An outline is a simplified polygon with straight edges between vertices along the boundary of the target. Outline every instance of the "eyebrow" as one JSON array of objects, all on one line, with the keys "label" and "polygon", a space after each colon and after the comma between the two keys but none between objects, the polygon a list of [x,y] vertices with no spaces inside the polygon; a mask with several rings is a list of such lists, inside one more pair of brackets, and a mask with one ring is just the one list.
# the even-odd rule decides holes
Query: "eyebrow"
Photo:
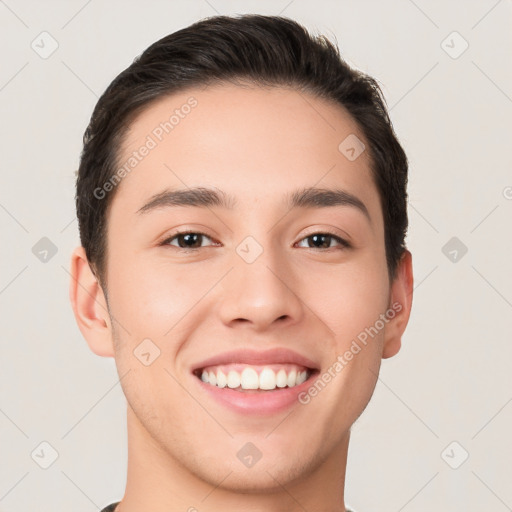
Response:
[{"label": "eyebrow", "polygon": [[[238,202],[235,197],[215,188],[196,187],[192,188],[173,190],[166,190],[151,197],[136,213],[144,214],[158,209],[172,207],[200,207],[204,208],[217,207],[233,210]],[[367,207],[358,197],[347,191],[339,189],[331,189],[310,187],[297,190],[287,196],[285,203],[288,209],[301,208],[323,208],[337,206],[347,206],[355,208],[365,215],[371,223],[371,219]]]}]

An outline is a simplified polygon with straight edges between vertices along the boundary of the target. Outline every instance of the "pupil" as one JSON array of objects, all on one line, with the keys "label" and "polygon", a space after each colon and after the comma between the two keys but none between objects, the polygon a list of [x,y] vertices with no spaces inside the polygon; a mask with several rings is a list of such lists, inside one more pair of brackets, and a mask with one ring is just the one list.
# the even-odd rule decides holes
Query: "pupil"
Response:
[{"label": "pupil", "polygon": [[328,247],[330,246],[330,243],[326,243],[328,244],[322,243],[321,241],[319,245],[316,243],[321,238],[328,239],[328,242],[330,242],[330,235],[315,234],[317,235],[313,235],[312,237],[313,241],[314,239],[315,247],[319,247],[317,246],[322,245]]},{"label": "pupil", "polygon": [[[181,236],[183,237],[183,240],[185,240],[185,248],[191,248],[194,242],[193,238],[196,238],[196,242],[197,242],[197,238],[201,236],[202,235],[197,234],[189,233]],[[189,242],[192,242],[192,245],[189,244]]]}]

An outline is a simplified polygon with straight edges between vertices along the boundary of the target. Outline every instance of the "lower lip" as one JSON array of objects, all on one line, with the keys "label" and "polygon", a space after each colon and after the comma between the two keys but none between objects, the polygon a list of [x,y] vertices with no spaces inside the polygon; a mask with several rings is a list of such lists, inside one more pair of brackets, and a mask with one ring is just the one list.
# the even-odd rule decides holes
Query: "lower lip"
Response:
[{"label": "lower lip", "polygon": [[254,391],[246,392],[236,391],[227,387],[221,388],[206,383],[194,375],[193,377],[198,383],[201,389],[216,401],[237,413],[246,414],[264,415],[273,414],[286,410],[295,403],[300,403],[298,400],[298,395],[308,389],[315,378],[318,372],[313,372],[307,380],[301,384],[290,388],[277,388],[271,391]]}]

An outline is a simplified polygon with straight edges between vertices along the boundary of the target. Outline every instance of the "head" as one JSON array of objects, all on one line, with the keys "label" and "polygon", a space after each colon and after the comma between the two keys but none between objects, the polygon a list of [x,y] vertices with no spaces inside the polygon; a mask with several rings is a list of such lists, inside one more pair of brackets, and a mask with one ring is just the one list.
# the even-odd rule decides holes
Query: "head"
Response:
[{"label": "head", "polygon": [[[377,81],[345,64],[336,47],[322,36],[312,37],[302,26],[286,18],[248,15],[235,18],[220,16],[200,21],[153,44],[111,83],[97,103],[85,135],[78,176],[76,202],[82,246],[73,253],[71,299],[80,328],[94,353],[115,358],[129,407],[133,433],[206,481],[215,481],[219,469],[233,472],[225,487],[265,489],[277,485],[269,476],[269,467],[279,482],[296,480],[320,466],[347,441],[350,427],[366,406],[374,389],[381,359],[397,354],[409,314],[412,294],[411,257],[404,244],[407,227],[407,158],[395,135]],[[311,379],[289,420],[280,411],[248,416],[209,399],[202,386],[198,364],[211,356],[242,348],[259,352],[275,348],[289,349],[309,359]],[[236,454],[249,441],[262,453],[261,461],[249,473]],[[269,435],[280,417],[283,423]]]}]

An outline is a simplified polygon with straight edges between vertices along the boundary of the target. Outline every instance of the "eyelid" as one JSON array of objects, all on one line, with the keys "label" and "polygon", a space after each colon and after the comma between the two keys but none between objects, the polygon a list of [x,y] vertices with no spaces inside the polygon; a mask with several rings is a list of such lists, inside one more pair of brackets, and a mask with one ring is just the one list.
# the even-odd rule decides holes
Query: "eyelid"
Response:
[{"label": "eyelid", "polygon": [[167,245],[183,251],[195,251],[199,248],[190,248],[190,249],[178,247],[170,244],[171,240],[172,241],[180,235],[193,234],[198,234],[209,239],[214,243],[208,247],[215,246],[217,244],[213,236],[208,234],[203,231],[196,229],[178,229],[171,234],[165,236],[162,241],[157,243],[159,246],[163,246]]},{"label": "eyelid", "polygon": [[[342,249],[346,249],[353,248],[353,245],[349,238],[338,233],[341,231],[332,227],[327,229],[312,228],[311,230],[303,234],[299,240],[294,245],[301,242],[310,237],[316,235],[325,235],[333,237]],[[178,229],[169,236],[166,235],[162,241],[158,243],[158,245],[175,247],[178,251],[193,252],[205,247],[192,248],[184,248],[175,246],[169,243],[181,235],[192,234],[201,235],[211,240],[213,244],[206,247],[210,247],[218,245],[218,242],[215,242],[214,238],[206,233],[197,229]],[[337,249],[334,247],[330,247],[326,249],[316,249],[313,247],[306,247],[306,249],[318,250],[322,252],[326,252],[330,249]]]},{"label": "eyelid", "polygon": [[339,239],[343,242],[349,247],[354,247],[350,236],[344,231],[337,228],[333,226],[322,228],[314,227],[316,228],[307,229],[305,234],[302,235],[299,241],[301,241],[305,238],[312,236],[316,234],[320,234],[331,235],[331,236]]},{"label": "eyelid", "polygon": [[303,247],[306,249],[316,251],[327,252],[331,250],[344,250],[353,248],[352,244],[344,238],[336,234],[329,231],[315,231],[302,237],[297,243],[298,244],[311,237],[315,235],[321,235],[328,236],[337,241],[338,247],[329,247],[324,249],[312,247]]}]

